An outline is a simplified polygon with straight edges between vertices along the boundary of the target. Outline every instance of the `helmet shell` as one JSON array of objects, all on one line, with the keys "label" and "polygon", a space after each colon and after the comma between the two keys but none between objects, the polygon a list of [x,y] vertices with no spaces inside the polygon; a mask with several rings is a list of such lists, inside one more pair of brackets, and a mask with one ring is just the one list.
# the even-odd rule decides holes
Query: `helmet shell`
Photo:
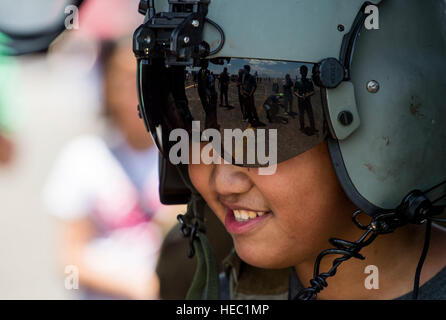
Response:
[{"label": "helmet shell", "polygon": [[[408,0],[404,1],[383,1],[379,7],[380,19],[380,30],[363,29],[357,39],[351,67],[351,80],[354,85],[361,126],[347,139],[330,141],[330,149],[335,167],[340,181],[350,198],[362,209],[371,215],[382,209],[394,209],[408,193],[415,189],[426,190],[446,179],[446,5],[444,1],[432,0]],[[370,81],[378,81],[380,89],[375,94],[366,89]],[[444,187],[438,194],[446,192]]]}]

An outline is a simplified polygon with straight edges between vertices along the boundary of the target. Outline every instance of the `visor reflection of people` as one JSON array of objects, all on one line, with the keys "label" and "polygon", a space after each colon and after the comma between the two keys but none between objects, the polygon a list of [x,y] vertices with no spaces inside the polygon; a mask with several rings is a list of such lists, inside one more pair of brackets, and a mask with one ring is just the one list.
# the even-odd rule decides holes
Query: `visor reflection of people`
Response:
[{"label": "visor reflection of people", "polygon": [[209,62],[208,60],[203,59],[198,75],[198,84],[197,88],[201,103],[205,112],[206,117],[205,122],[205,128],[210,128],[219,129],[217,118],[217,93],[215,87],[215,78],[213,74],[208,70]]},{"label": "visor reflection of people", "polygon": [[293,83],[289,74],[287,74],[284,81],[283,88],[284,98],[284,102],[286,113],[286,114],[294,117],[296,114],[293,110],[293,97],[292,93]]},{"label": "visor reflection of people", "polygon": [[257,83],[261,83],[261,79],[258,75],[258,72],[256,71],[255,70],[254,77]]},{"label": "visor reflection of people", "polygon": [[285,107],[280,103],[280,99],[283,98],[283,94],[273,94],[268,97],[264,103],[263,106],[266,111],[267,118],[270,124],[271,123],[278,122],[283,124],[287,124],[289,121],[287,118],[280,115],[280,109]]},{"label": "visor reflection of people", "polygon": [[259,120],[259,119],[255,105],[254,95],[257,88],[257,83],[255,77],[250,74],[251,69],[249,65],[244,65],[244,72],[242,75],[241,88],[242,102],[246,111],[246,116],[247,114],[248,121],[252,127],[258,127],[265,126],[265,124]]},{"label": "visor reflection of people", "polygon": [[[311,80],[307,78],[308,72],[308,67],[303,64],[300,68],[301,79],[296,81],[294,88],[294,93],[298,98],[299,118],[300,126],[300,130],[304,133],[310,136],[316,134],[318,131],[315,126],[315,122],[313,110],[311,102],[311,97],[315,94],[314,90],[314,86]],[[310,123],[310,127],[305,127],[305,114],[307,114]]]},{"label": "visor reflection of people", "polygon": [[278,80],[276,78],[273,80],[272,91],[274,94],[279,94],[280,89],[279,86]]},{"label": "visor reflection of people", "polygon": [[246,122],[248,121],[248,117],[244,103],[242,92],[242,84],[244,72],[245,72],[244,69],[240,69],[238,73],[238,77],[236,81],[238,96],[240,108],[241,108],[242,118],[243,121]]},{"label": "visor reflection of people", "polygon": [[[222,73],[220,74],[219,79],[220,99],[220,106],[222,107],[224,106],[229,109],[230,106],[228,102],[228,92],[230,80],[230,77],[228,73],[228,69],[225,67]],[[223,106],[223,100],[225,100],[225,104]]]}]

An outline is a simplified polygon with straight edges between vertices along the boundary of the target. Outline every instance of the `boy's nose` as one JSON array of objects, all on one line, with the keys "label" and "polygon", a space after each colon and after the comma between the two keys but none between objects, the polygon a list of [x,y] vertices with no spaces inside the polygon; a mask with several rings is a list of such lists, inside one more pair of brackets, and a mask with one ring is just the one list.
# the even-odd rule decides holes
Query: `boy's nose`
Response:
[{"label": "boy's nose", "polygon": [[210,185],[213,190],[221,196],[228,196],[242,194],[248,192],[252,188],[253,184],[248,174],[247,173],[249,169],[227,164],[222,164],[214,166],[214,168],[211,177]]}]

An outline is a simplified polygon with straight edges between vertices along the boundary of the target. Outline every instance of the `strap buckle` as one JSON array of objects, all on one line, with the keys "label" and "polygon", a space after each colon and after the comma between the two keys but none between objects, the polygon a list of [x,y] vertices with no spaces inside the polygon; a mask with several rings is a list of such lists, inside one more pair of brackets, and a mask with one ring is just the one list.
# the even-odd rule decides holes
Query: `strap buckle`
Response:
[{"label": "strap buckle", "polygon": [[189,238],[189,247],[188,256],[189,258],[193,258],[195,254],[195,250],[193,242],[198,239],[198,232],[199,232],[203,231],[201,227],[201,224],[196,218],[194,223],[192,224],[187,223],[184,218],[187,217],[184,215],[178,215],[177,218],[181,225],[180,230],[183,235],[185,238]]}]

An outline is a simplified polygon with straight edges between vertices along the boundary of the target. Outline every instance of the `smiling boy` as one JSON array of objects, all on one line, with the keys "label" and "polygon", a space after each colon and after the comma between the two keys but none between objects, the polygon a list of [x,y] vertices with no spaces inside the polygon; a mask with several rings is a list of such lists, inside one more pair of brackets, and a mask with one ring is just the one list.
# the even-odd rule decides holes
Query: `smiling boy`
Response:
[{"label": "smiling boy", "polygon": [[[231,3],[215,0],[208,2],[194,1],[198,22],[205,21],[217,29],[220,39],[198,28],[195,43],[187,44],[199,50],[203,41],[221,45],[198,56],[191,54],[189,68],[194,68],[202,59],[209,59],[217,70],[223,63],[232,74],[239,66],[251,64],[265,81],[259,82],[251,105],[260,105],[271,93],[273,79],[297,76],[296,70],[304,70],[312,64],[312,80],[308,80],[308,88],[314,86],[312,135],[301,131],[299,119],[292,119],[287,123],[267,123],[265,130],[277,130],[277,168],[272,175],[261,175],[259,166],[249,163],[189,164],[189,176],[194,188],[190,209],[196,222],[190,228],[194,245],[205,243],[196,203],[202,197],[232,236],[239,264],[267,270],[288,269],[291,273],[288,297],[292,299],[446,299],[446,232],[434,224],[443,211],[446,194],[446,152],[443,146],[446,138],[444,99],[446,44],[446,3],[437,0],[400,2],[391,0],[371,1],[379,8],[380,30],[366,30],[364,25],[367,15],[364,1],[283,1],[274,3],[250,0]],[[182,121],[175,123],[163,109],[186,105],[195,120],[204,120],[203,108],[192,95],[184,102],[184,81],[175,75],[185,68],[184,61],[161,46],[159,41],[143,42],[147,33],[156,38],[159,26],[151,26],[150,21],[135,32],[135,51],[140,70],[140,106],[161,152],[168,155],[171,145],[166,141],[173,128],[181,128]],[[256,128],[240,120],[240,114],[233,110],[218,114],[221,134],[228,129],[255,132]],[[370,266],[379,273],[379,283],[372,291],[365,281]],[[227,272],[231,298],[240,297],[232,284],[239,282],[240,272]],[[268,25],[256,24],[256,37],[243,21],[269,21]],[[246,13],[242,22],[230,19],[233,10]],[[267,278],[251,277],[251,288]],[[233,159],[246,149],[232,151]],[[302,28],[290,28],[297,20]],[[418,20],[417,26],[404,22]],[[174,13],[183,8],[171,8]],[[155,82],[162,76],[166,81]]]}]

